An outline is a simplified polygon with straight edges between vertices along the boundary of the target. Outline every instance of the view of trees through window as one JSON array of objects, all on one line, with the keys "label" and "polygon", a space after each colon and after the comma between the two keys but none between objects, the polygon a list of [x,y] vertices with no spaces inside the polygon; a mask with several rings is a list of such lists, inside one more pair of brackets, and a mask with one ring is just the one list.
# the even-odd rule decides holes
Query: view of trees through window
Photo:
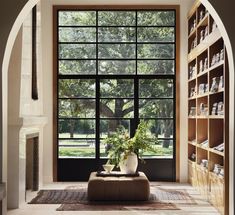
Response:
[{"label": "view of trees through window", "polygon": [[132,136],[140,120],[148,121],[150,135],[158,138],[158,142],[152,141],[153,146],[157,148],[157,153],[148,152],[144,155],[149,158],[173,158],[175,134],[175,10],[170,10],[94,10],[59,10],[57,28],[58,46],[58,77],[57,81],[58,89],[58,106],[57,111],[58,121],[58,158],[106,158],[106,148],[102,140],[116,130],[121,125],[125,127]]}]

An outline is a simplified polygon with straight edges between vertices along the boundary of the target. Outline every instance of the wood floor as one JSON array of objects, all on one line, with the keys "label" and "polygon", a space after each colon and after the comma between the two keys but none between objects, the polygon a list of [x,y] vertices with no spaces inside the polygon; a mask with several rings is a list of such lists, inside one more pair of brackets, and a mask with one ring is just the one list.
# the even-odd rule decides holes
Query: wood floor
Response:
[{"label": "wood floor", "polygon": [[[171,183],[158,183],[154,182],[153,185],[159,185],[163,188],[168,189],[185,189],[195,200],[198,204],[190,205],[184,204],[180,205],[176,205],[181,209],[179,210],[166,210],[144,211],[85,211],[74,211],[76,212],[70,211],[55,211],[60,205],[32,205],[26,203],[21,205],[19,209],[11,210],[8,211],[8,215],[76,215],[135,215],[141,215],[139,214],[147,215],[151,215],[155,214],[160,215],[219,215],[216,209],[212,206],[206,201],[202,199],[198,192],[191,186],[187,184]],[[43,189],[63,189],[68,186],[73,185],[78,185],[78,183],[55,183],[51,184],[44,185]],[[30,201],[36,194],[36,192],[27,192],[27,201]],[[80,183],[81,186],[84,186],[84,183]]]}]

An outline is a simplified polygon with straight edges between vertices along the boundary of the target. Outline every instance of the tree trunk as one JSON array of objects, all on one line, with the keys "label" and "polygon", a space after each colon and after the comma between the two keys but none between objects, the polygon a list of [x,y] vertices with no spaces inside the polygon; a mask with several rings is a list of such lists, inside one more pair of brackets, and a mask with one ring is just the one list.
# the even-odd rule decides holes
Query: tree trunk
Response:
[{"label": "tree trunk", "polygon": [[70,138],[73,138],[74,136],[75,125],[75,121],[74,120],[70,120]]},{"label": "tree trunk", "polygon": [[[118,117],[122,118],[123,116],[123,107],[124,103],[122,99],[116,99],[115,102],[114,116],[117,117]],[[115,132],[119,125],[121,125],[121,124],[120,120],[110,120],[109,123],[109,132]]]},{"label": "tree trunk", "polygon": [[[170,138],[171,132],[171,121],[166,121],[165,129],[164,134],[164,138]],[[169,148],[170,142],[170,140],[164,140],[163,143],[163,148]]]}]

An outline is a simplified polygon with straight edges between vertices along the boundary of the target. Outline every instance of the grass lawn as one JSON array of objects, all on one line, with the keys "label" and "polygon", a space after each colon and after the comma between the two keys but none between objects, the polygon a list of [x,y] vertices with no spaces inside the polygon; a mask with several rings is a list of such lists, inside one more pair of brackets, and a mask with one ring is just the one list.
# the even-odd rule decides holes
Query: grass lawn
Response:
[{"label": "grass lawn", "polygon": [[[94,134],[78,134],[74,133],[74,138],[88,138],[88,140],[72,140],[74,139],[66,140],[59,140],[59,158],[95,158],[95,138]],[[157,153],[151,152],[146,152],[143,157],[150,158],[154,158],[159,157],[163,158],[165,157],[170,158],[168,157],[173,157],[173,149],[172,144],[167,148],[163,148],[161,142],[159,140],[159,144],[153,146],[157,149]],[[102,158],[106,158],[107,156],[105,152],[105,146],[101,141],[100,146],[100,157]],[[59,135],[59,138],[70,138],[70,134],[68,133],[64,133]],[[102,136],[102,138],[105,137],[106,136]]]},{"label": "grass lawn", "polygon": [[[89,147],[85,146],[80,146],[80,148],[78,144],[78,146],[70,147],[67,146],[59,147],[59,158],[65,158],[69,157],[80,158],[95,158],[95,146]],[[158,151],[157,154],[152,152],[146,152],[144,155],[144,157],[149,158],[161,157],[161,158],[166,156],[167,157],[172,157],[173,151],[173,147],[171,146],[168,148],[162,148],[162,146],[160,145],[156,145],[157,151]],[[101,145],[100,148],[100,157],[104,158],[108,155],[105,154],[105,147],[102,143]]]}]

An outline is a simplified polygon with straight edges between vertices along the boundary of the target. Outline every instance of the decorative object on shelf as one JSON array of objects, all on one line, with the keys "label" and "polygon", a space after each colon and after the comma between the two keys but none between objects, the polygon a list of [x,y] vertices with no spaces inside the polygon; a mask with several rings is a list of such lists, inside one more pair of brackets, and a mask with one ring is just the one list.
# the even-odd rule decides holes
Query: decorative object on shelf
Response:
[{"label": "decorative object on shelf", "polygon": [[198,94],[201,95],[207,92],[207,84],[202,83],[200,84],[199,85],[198,90]]},{"label": "decorative object on shelf", "polygon": [[219,84],[219,88],[218,86],[219,90],[222,90],[224,87],[224,80],[223,76],[220,76]]},{"label": "decorative object on shelf", "polygon": [[220,54],[220,61],[224,60],[224,49],[221,49]]},{"label": "decorative object on shelf", "polygon": [[224,168],[221,168],[220,173],[219,171],[219,176],[222,178],[224,178]]},{"label": "decorative object on shelf", "polygon": [[130,138],[125,128],[121,126],[113,133],[111,135],[104,139],[104,143],[105,143],[108,149],[107,151],[108,155],[108,163],[113,164],[120,168],[121,172],[129,174],[135,173],[138,165],[138,157],[143,161],[143,155],[146,151],[157,152],[157,150],[153,147],[153,143],[156,144],[157,140],[155,136],[151,136],[149,132],[148,122],[144,121],[141,121],[138,126],[135,133],[134,137]]},{"label": "decorative object on shelf", "polygon": [[213,55],[211,62],[211,66],[213,66],[215,63],[215,55]]},{"label": "decorative object on shelf", "polygon": [[199,73],[204,72],[207,68],[208,70],[208,59],[207,56],[204,60],[204,63],[203,60],[200,60],[199,63]]},{"label": "decorative object on shelf", "polygon": [[193,22],[190,28],[190,34],[196,27],[196,17],[193,21]]},{"label": "decorative object on shelf", "polygon": [[204,70],[208,69],[208,58],[205,58],[204,63]]},{"label": "decorative object on shelf", "polygon": [[213,172],[218,175],[220,174],[221,169],[224,169],[222,168],[224,167],[219,164],[214,164],[214,167]]},{"label": "decorative object on shelf", "polygon": [[218,103],[214,103],[212,107],[212,110],[211,115],[217,115],[217,113]]},{"label": "decorative object on shelf", "polygon": [[196,87],[194,87],[190,89],[190,97],[192,97],[196,96]]},{"label": "decorative object on shelf", "polygon": [[201,10],[200,13],[199,18],[199,22],[204,18],[205,14],[203,10]]},{"label": "decorative object on shelf", "polygon": [[203,28],[200,32],[200,44],[204,39],[204,31]]},{"label": "decorative object on shelf", "polygon": [[208,59],[207,56],[204,60],[204,63],[203,60],[200,60],[199,63],[199,73],[201,73],[205,71],[208,67]]},{"label": "decorative object on shelf", "polygon": [[209,84],[207,82],[205,85],[205,92],[209,92]]},{"label": "decorative object on shelf", "polygon": [[194,151],[190,156],[189,160],[190,158],[190,160],[195,161],[196,159],[196,155]]},{"label": "decorative object on shelf", "polygon": [[215,63],[219,63],[220,61],[220,53],[218,53],[214,56],[216,56],[215,59]]},{"label": "decorative object on shelf", "polygon": [[208,168],[208,160],[206,159],[202,159],[200,165],[204,168]]},{"label": "decorative object on shelf", "polygon": [[190,109],[189,116],[191,117],[195,117],[196,115],[196,107],[191,107]]},{"label": "decorative object on shelf", "polygon": [[200,143],[201,147],[208,148],[209,144],[209,142],[210,141],[206,140]]},{"label": "decorative object on shelf", "polygon": [[196,36],[192,42],[191,46],[191,50],[193,50],[197,45],[197,41]]},{"label": "decorative object on shelf", "polygon": [[213,66],[218,63],[224,60],[224,50],[222,49],[221,51],[213,55],[211,62],[211,66]]},{"label": "decorative object on shelf", "polygon": [[193,25],[192,25],[190,29],[190,33],[194,30]]},{"label": "decorative object on shelf", "polygon": [[203,72],[203,60],[200,60],[199,65],[199,73]]},{"label": "decorative object on shelf", "polygon": [[219,144],[219,145],[214,147],[213,149],[221,152],[224,152],[224,143],[223,143]]},{"label": "decorative object on shelf", "polygon": [[193,27],[196,28],[196,17],[193,22]]},{"label": "decorative object on shelf", "polygon": [[212,28],[212,32],[216,30],[217,29],[217,25],[215,21],[213,20]]},{"label": "decorative object on shelf", "polygon": [[215,77],[213,78],[212,79],[212,84],[210,90],[210,92],[214,93],[218,91],[219,87],[219,83],[220,79],[219,77]]},{"label": "decorative object on shelf", "polygon": [[204,36],[204,40],[208,35],[209,33],[208,26],[205,27]]},{"label": "decorative object on shelf", "polygon": [[111,173],[111,172],[113,169],[115,165],[106,163],[107,164],[104,164],[102,165],[106,173]]},{"label": "decorative object on shelf", "polygon": [[208,108],[206,104],[202,103],[200,103],[199,111],[199,115],[202,116],[207,116],[208,114]]},{"label": "decorative object on shelf", "polygon": [[219,115],[224,115],[224,103],[223,102],[219,102],[218,104],[217,113]]},{"label": "decorative object on shelf", "polygon": [[190,65],[189,70],[189,79],[191,79],[195,77],[196,75],[196,66],[194,65],[195,66]]}]

